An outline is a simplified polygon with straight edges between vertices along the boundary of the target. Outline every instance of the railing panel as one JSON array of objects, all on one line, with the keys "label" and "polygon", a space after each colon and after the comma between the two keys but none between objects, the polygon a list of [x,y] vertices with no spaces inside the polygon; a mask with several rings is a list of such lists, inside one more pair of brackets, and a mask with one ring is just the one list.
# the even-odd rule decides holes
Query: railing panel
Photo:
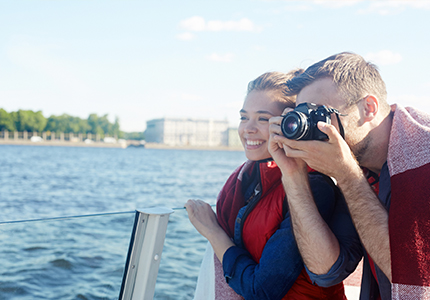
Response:
[{"label": "railing panel", "polygon": [[125,213],[105,214],[89,216],[6,223],[0,223],[0,289],[0,299],[14,300],[57,299],[118,299],[135,213]]},{"label": "railing panel", "polygon": [[206,248],[207,240],[200,235],[190,222],[185,209],[181,208],[179,209],[174,209],[175,213],[171,214],[169,218],[169,223],[167,227],[166,236],[156,284],[154,299],[188,300],[193,298],[198,275],[203,257]]}]

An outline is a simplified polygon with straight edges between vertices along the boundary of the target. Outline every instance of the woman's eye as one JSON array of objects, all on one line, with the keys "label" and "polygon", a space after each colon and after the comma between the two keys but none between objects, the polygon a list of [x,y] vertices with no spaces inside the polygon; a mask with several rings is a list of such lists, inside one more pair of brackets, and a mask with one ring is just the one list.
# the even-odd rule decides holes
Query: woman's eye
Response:
[{"label": "woman's eye", "polygon": [[269,121],[269,118],[261,117],[260,116],[259,120],[265,122]]},{"label": "woman's eye", "polygon": [[245,116],[241,116],[240,119],[242,121],[246,120],[246,117]]}]

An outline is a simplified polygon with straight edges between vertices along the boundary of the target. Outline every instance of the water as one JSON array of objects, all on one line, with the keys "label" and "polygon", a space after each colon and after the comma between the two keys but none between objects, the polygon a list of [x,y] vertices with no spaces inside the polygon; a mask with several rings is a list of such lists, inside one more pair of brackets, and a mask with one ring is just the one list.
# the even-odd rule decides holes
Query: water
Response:
[{"label": "water", "polygon": [[[246,159],[241,151],[206,151],[184,150],[85,148],[29,146],[2,146],[0,148],[0,250],[0,299],[118,299],[119,292],[134,216],[134,210],[148,207],[163,206],[176,209],[170,217],[159,271],[154,299],[192,299],[199,268],[206,242],[189,223],[183,205],[190,198],[201,199],[213,204],[220,189],[231,172]],[[83,217],[45,220],[51,218],[83,215]],[[32,220],[38,221],[14,222],[20,220]]]}]

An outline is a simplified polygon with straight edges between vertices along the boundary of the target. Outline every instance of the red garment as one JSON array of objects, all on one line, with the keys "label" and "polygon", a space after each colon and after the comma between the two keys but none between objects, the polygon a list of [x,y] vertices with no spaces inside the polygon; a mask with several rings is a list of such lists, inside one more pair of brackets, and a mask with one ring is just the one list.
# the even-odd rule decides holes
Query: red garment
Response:
[{"label": "red garment", "polygon": [[[285,195],[281,179],[282,175],[275,162],[268,162],[266,163],[260,163],[260,182],[263,195],[260,200],[245,221],[242,236],[244,244],[247,250],[256,262],[260,260],[265,244],[276,231],[284,219],[283,210]],[[245,205],[245,201],[242,191],[242,179],[245,173],[249,176],[255,163],[249,161],[236,170],[234,174],[228,180],[220,194],[217,205],[217,214],[218,222],[231,238],[233,236],[236,217],[240,209]],[[325,299],[342,300],[346,299],[344,293],[343,282],[330,288],[325,288],[313,285],[304,267],[301,273],[287,294],[283,299]]]},{"label": "red garment", "polygon": [[391,204],[389,212],[389,226],[392,276],[392,299],[430,299],[430,293],[430,153],[430,115],[411,108],[404,108],[397,106],[394,113],[388,152],[387,163],[389,168],[391,185]]}]

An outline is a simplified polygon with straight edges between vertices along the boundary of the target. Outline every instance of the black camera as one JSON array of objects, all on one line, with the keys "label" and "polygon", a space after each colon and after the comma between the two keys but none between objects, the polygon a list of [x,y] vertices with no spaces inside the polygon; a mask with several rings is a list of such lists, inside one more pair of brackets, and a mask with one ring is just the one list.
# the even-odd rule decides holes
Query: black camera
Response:
[{"label": "black camera", "polygon": [[312,103],[302,103],[295,108],[295,110],[287,113],[282,120],[281,125],[281,129],[285,137],[296,140],[325,140],[329,137],[317,128],[317,123],[320,121],[331,124],[331,114],[333,111],[324,106],[318,106]]}]

